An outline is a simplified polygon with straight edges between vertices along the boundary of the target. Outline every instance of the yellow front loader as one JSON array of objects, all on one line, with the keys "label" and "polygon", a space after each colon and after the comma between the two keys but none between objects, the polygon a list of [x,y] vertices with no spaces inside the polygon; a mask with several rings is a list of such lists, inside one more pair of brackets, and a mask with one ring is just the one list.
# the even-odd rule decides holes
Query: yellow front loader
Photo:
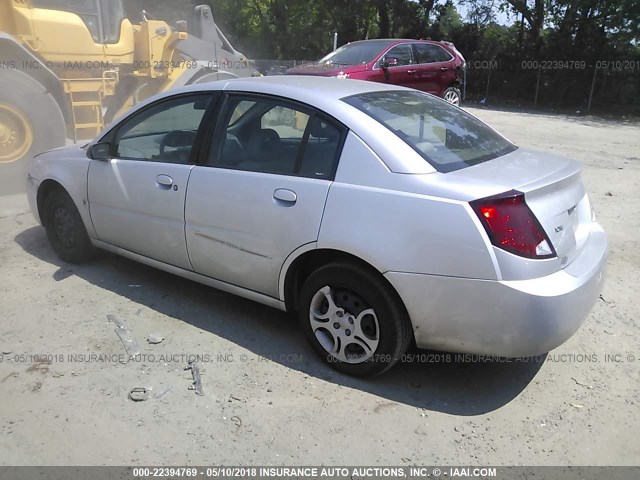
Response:
[{"label": "yellow front loader", "polygon": [[135,24],[125,17],[121,0],[0,0],[0,195],[21,189],[30,159],[37,153],[64,145],[69,138],[75,141],[92,138],[111,120],[137,102],[172,87],[226,78],[259,75],[243,55],[235,50],[216,25],[210,8],[205,5],[196,7],[191,22],[179,22],[173,27],[164,21],[153,19],[148,12],[141,12],[141,21]]}]

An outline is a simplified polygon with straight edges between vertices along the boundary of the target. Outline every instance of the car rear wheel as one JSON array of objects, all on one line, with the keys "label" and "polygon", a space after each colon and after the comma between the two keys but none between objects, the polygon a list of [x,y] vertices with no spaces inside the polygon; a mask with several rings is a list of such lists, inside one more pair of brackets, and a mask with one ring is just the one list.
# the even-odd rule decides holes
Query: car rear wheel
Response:
[{"label": "car rear wheel", "polygon": [[382,277],[354,264],[344,263],[334,263],[323,267],[312,273],[303,286],[299,304],[299,320],[308,339],[324,360],[333,368],[349,375],[364,376],[379,374],[392,367],[406,351],[412,338],[411,324],[405,309],[397,295]]},{"label": "car rear wheel", "polygon": [[460,106],[461,100],[461,91],[456,87],[450,87],[446,89],[443,95],[443,99],[452,104],[456,106]]},{"label": "car rear wheel", "polygon": [[90,259],[95,253],[81,217],[73,201],[67,192],[61,189],[57,189],[50,193],[45,200],[45,208],[44,221],[48,239],[56,254],[64,261],[71,263],[82,263]]}]

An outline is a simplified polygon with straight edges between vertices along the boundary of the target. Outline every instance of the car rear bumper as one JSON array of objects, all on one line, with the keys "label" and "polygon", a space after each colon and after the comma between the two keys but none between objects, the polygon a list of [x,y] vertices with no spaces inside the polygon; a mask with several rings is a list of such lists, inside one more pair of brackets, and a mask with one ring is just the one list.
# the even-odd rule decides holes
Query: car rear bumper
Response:
[{"label": "car rear bumper", "polygon": [[564,270],[545,277],[521,281],[493,281],[390,272],[385,275],[401,296],[412,321],[416,342],[420,348],[506,357],[525,357],[545,353],[559,346],[574,334],[586,318],[598,298],[603,286],[608,249],[606,234],[598,224],[593,223],[592,231],[582,253]]}]

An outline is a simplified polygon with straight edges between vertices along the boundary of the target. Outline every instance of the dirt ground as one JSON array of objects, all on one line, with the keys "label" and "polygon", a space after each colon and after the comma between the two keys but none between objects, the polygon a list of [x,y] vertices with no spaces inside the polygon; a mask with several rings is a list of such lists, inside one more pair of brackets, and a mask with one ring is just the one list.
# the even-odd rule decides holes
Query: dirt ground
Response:
[{"label": "dirt ground", "polygon": [[[0,465],[274,464],[279,465],[471,464],[476,465],[627,465],[640,464],[640,305],[638,294],[640,276],[640,125],[590,119],[479,110],[470,110],[520,145],[571,156],[585,163],[584,177],[599,219],[610,235],[611,251],[607,283],[602,297],[579,332],[569,342],[538,361],[501,363],[449,363],[434,353],[420,363],[401,364],[384,376],[363,381],[343,376],[320,364],[291,319],[281,312],[104,253],[88,265],[72,266],[60,262],[49,248],[44,231],[27,211],[24,196],[0,197]],[[134,334],[144,356],[122,365],[123,345],[106,316],[115,313]],[[189,390],[191,373],[184,370],[190,354],[204,357],[203,397]],[[134,403],[126,397],[133,387],[154,387],[149,401]],[[145,338],[154,332],[166,338],[160,345],[150,345]]]}]

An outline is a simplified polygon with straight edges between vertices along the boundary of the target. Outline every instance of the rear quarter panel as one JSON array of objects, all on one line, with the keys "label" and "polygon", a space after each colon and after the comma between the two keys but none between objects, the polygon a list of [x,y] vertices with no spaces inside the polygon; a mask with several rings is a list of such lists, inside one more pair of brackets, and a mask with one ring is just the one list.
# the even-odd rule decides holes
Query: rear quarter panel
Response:
[{"label": "rear quarter panel", "polygon": [[335,182],[331,185],[317,247],[344,251],[365,260],[383,273],[391,271],[495,280],[498,276],[489,245],[468,204],[463,201],[431,196],[426,181],[419,190],[415,188],[414,176],[391,173],[381,160],[359,137],[350,132],[345,144]]}]

